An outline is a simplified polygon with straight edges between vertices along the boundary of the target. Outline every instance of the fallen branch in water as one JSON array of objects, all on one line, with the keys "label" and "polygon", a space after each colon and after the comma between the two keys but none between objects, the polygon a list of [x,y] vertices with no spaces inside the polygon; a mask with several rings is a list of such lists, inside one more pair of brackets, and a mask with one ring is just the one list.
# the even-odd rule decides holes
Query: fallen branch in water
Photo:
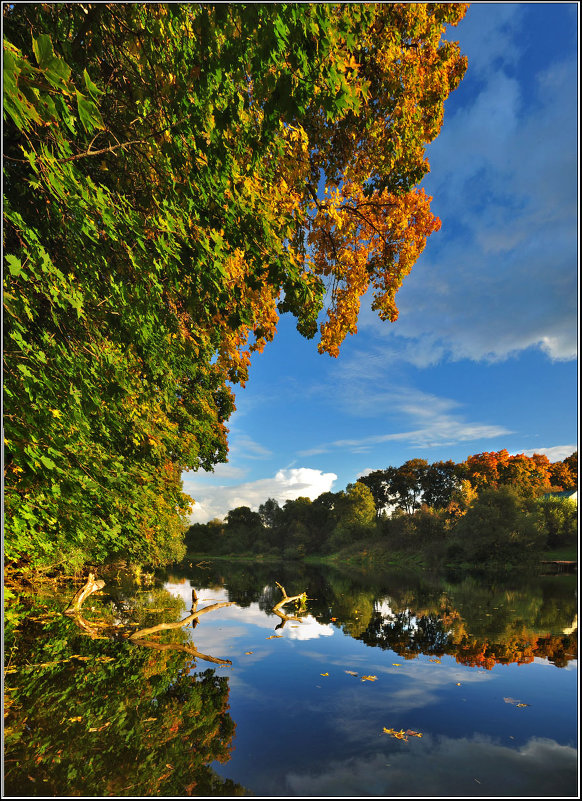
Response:
[{"label": "fallen branch in water", "polygon": [[197,609],[198,598],[194,589],[192,591],[192,610],[190,615],[179,621],[171,623],[161,623],[151,627],[140,629],[130,634],[120,631],[120,627],[114,626],[101,622],[89,622],[81,615],[81,608],[86,599],[95,592],[102,589],[105,585],[104,580],[96,580],[94,574],[90,573],[86,583],[75,595],[70,605],[65,611],[66,615],[73,617],[78,626],[93,637],[100,636],[118,637],[121,635],[138,644],[160,650],[178,650],[183,651],[191,656],[218,664],[231,664],[230,660],[224,660],[206,655],[201,653],[191,646],[175,643],[160,643],[155,640],[142,640],[146,636],[160,631],[180,628],[192,622],[196,624],[200,616],[208,612],[231,605],[235,602],[217,602],[201,609]]},{"label": "fallen branch in water", "polygon": [[184,645],[176,643],[161,643],[156,640],[146,640],[140,639],[137,644],[141,646],[152,648],[160,651],[175,650],[181,651],[195,658],[197,658],[217,664],[226,665],[232,664],[231,660],[222,659],[203,654],[192,646]]},{"label": "fallen branch in water", "polygon": [[301,618],[297,616],[285,614],[282,610],[282,608],[285,604],[298,601],[303,605],[307,599],[307,596],[305,592],[295,596],[288,596],[284,587],[279,582],[275,582],[280,589],[283,595],[283,597],[271,610],[274,614],[281,618],[282,622],[276,626],[276,629],[283,628],[286,622],[290,620],[298,622],[301,622]]},{"label": "fallen branch in water", "polygon": [[128,639],[135,640],[153,633],[164,630],[169,630],[182,627],[197,619],[201,615],[220,608],[232,605],[235,602],[218,602],[194,612],[187,617],[179,621],[172,623],[162,623],[152,627],[141,629],[133,633]]},{"label": "fallen branch in water", "polygon": [[105,585],[105,581],[101,580],[95,580],[95,577],[93,573],[89,573],[89,574],[86,584],[77,592],[68,608],[65,610],[65,614],[72,615],[79,613],[82,605],[87,598],[88,597],[95,592],[102,589]]}]

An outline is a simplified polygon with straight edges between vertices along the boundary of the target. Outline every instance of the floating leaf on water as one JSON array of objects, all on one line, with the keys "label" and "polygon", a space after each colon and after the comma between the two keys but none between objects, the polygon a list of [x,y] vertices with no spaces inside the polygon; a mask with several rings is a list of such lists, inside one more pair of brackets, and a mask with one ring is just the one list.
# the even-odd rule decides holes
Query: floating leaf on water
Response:
[{"label": "floating leaf on water", "polygon": [[375,681],[377,680],[377,676],[373,675],[364,675],[366,676],[362,676],[361,679],[363,681]]},{"label": "floating leaf on water", "polygon": [[397,739],[406,740],[408,739],[404,730],[397,731],[392,728],[383,727],[383,732]]},{"label": "floating leaf on water", "polygon": [[321,673],[320,675],[325,677],[330,675],[329,674],[328,672],[324,673]]},{"label": "floating leaf on water", "polygon": [[354,671],[349,670],[345,670],[345,673],[354,676],[358,676],[358,673]]},{"label": "floating leaf on water", "polygon": [[245,655],[249,655],[253,654],[253,651],[249,651],[245,652]]},{"label": "floating leaf on water", "polygon": [[394,666],[400,667],[401,665],[401,663],[392,663],[393,667]]},{"label": "floating leaf on water", "polygon": [[408,737],[412,736],[417,737],[423,737],[422,733],[410,729],[406,730],[400,730],[398,731],[392,728],[383,727],[383,733],[388,734],[394,738],[402,740],[406,742],[408,741]]},{"label": "floating leaf on water", "polygon": [[284,636],[282,635],[271,635],[267,637],[266,638],[266,639],[281,638]]},{"label": "floating leaf on water", "polygon": [[428,660],[434,663],[441,664],[441,660],[437,658],[432,658]]},{"label": "floating leaf on water", "polygon": [[456,683],[456,686],[461,686],[461,683]]}]

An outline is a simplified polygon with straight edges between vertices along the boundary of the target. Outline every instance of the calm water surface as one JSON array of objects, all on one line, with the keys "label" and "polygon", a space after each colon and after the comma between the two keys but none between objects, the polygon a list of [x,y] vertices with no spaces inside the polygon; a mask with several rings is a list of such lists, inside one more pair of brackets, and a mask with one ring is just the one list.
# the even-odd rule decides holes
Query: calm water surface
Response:
[{"label": "calm water surface", "polygon": [[[7,795],[188,795],[462,797],[577,797],[577,577],[517,576],[511,579],[405,574],[362,575],[316,568],[207,562],[161,574],[151,586],[130,587],[109,579],[102,595],[89,599],[81,622],[63,617],[57,596],[36,597],[25,622],[6,635],[7,691],[5,787]],[[201,616],[197,625],[151,635],[140,644],[127,641],[128,630],[187,616],[194,589],[199,608],[221,600],[235,603]],[[271,611],[282,596],[277,581],[292,595],[307,592],[305,609],[286,604],[287,620]],[[229,661],[222,665],[201,657]]]}]

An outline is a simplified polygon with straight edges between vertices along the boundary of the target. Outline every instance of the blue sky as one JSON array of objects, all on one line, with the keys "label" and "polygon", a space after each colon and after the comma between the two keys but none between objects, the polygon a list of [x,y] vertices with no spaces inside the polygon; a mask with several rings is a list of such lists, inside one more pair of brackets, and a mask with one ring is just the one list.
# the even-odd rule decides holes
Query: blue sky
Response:
[{"label": "blue sky", "polygon": [[254,359],[247,387],[237,389],[237,410],[230,419],[230,463],[217,466],[214,473],[184,473],[184,489],[196,500],[192,520],[204,522],[242,504],[255,508],[270,496],[284,503],[285,499],[341,490],[365,471],[399,465],[411,458],[463,461],[470,454],[507,448],[511,453],[546,453],[552,461],[564,458],[577,449],[578,241],[578,3],[473,3],[458,28],[449,28],[447,39],[458,40],[470,63],[464,80],[446,103],[443,130],[427,151],[432,170],[422,184],[433,197],[432,209],[443,221],[396,297],[401,314],[396,324],[382,323],[363,301],[358,334],[345,340],[338,360],[317,353],[316,340],[306,341],[296,332],[293,318],[282,316],[276,340]]}]

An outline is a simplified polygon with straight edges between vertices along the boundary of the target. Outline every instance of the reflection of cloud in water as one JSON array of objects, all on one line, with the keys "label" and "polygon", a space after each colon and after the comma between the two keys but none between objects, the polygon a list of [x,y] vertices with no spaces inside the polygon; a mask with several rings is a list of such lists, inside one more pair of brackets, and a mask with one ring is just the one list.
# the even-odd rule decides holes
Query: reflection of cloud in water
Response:
[{"label": "reflection of cloud in water", "polygon": [[389,622],[396,620],[396,616],[391,607],[390,599],[386,597],[383,599],[379,599],[374,602],[374,610],[379,613],[380,613],[384,621]]},{"label": "reflection of cloud in water", "polygon": [[[181,597],[184,601],[189,609],[192,602],[192,584],[187,580],[180,583],[166,582],[163,587],[173,595],[177,597]],[[201,606],[207,602],[228,601],[228,593],[222,588],[215,588],[211,589],[205,588],[197,591],[199,602]]]},{"label": "reflection of cloud in water", "polygon": [[[260,609],[258,603],[254,602],[247,607],[240,607],[236,605],[222,608],[215,613],[220,616],[220,622],[245,624],[273,630],[280,620],[277,616]],[[301,622],[289,621],[277,633],[290,639],[303,641],[333,635],[335,630],[331,624],[321,624],[311,614],[301,617]],[[202,588],[197,591],[199,608],[216,602],[229,600],[228,593],[225,589],[214,589]],[[183,598],[189,614],[192,602],[192,588],[189,582],[179,584],[168,582],[164,585],[166,590],[176,597]],[[242,631],[236,629],[232,626],[221,626],[220,641],[223,647],[227,637],[234,637],[241,636]],[[212,612],[208,617],[204,616],[200,618],[200,626],[210,620],[212,614],[215,627],[218,621]],[[209,642],[210,638],[205,630],[205,642]]]},{"label": "reflection of cloud in water", "polygon": [[383,735],[385,747],[383,753],[369,758],[355,758],[328,764],[324,772],[308,774],[293,772],[286,775],[286,786],[292,795],[307,797],[360,797],[364,787],[366,796],[403,797],[503,796],[508,797],[575,796],[577,780],[577,753],[575,748],[560,745],[551,739],[533,738],[520,748],[511,748],[498,741],[483,737],[453,739],[446,737],[426,737],[405,743]]},{"label": "reflection of cloud in water", "polygon": [[296,640],[309,640],[324,636],[331,636],[335,633],[332,624],[321,624],[311,615],[306,615],[301,618],[301,623],[290,621],[286,624],[284,631],[286,631],[289,638]]}]

